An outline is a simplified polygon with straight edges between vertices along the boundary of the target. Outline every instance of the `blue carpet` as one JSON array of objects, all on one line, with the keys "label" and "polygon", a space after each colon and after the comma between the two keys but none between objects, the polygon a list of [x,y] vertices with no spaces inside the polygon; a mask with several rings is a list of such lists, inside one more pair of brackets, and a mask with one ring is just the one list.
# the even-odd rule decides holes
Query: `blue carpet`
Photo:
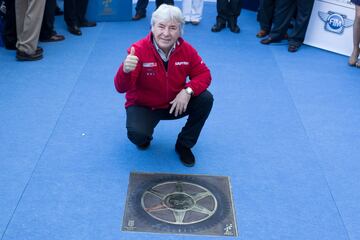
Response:
[{"label": "blue carpet", "polygon": [[[112,83],[115,72],[126,55],[126,48],[148,33],[150,17],[136,22],[99,23],[97,27],[84,29],[82,38],[67,34],[62,18],[57,18],[57,31],[66,35],[64,42],[41,44],[45,51],[44,60],[28,63],[15,62],[15,52],[0,49],[0,143],[0,240],[39,239],[49,240],[112,239],[206,239],[211,237],[121,232],[121,226],[130,171],[220,175],[230,176],[231,180],[240,239],[351,240],[360,239],[360,164],[359,135],[360,123],[360,71],[346,66],[347,58],[304,45],[296,54],[288,53],[286,43],[269,46],[260,45],[254,34],[258,29],[255,12],[243,11],[239,21],[242,33],[234,34],[227,29],[219,33],[211,33],[210,29],[215,20],[216,10],[214,3],[206,3],[203,20],[199,26],[186,25],[184,37],[197,49],[211,70],[213,79],[210,89],[215,98],[213,110],[194,149],[198,161],[194,168],[186,168],[180,163],[174,149],[176,137],[185,120],[161,122],[155,130],[153,143],[147,151],[139,151],[127,140],[125,125],[124,96],[117,94]],[[154,9],[151,2],[149,10]]]}]

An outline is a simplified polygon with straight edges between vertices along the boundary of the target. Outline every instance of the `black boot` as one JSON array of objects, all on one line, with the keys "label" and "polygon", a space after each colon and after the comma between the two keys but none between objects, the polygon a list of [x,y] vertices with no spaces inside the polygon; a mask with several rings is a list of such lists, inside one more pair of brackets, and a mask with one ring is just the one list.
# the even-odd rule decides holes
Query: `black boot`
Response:
[{"label": "black boot", "polygon": [[226,27],[226,25],[223,19],[222,21],[218,18],[220,17],[217,17],[216,22],[211,29],[212,32],[219,32]]},{"label": "black boot", "polygon": [[211,29],[212,32],[219,32],[223,29],[225,28],[225,24],[223,23],[218,23],[217,21],[216,25],[215,23]]},{"label": "black boot", "polygon": [[175,146],[175,150],[179,155],[181,161],[185,166],[190,167],[194,166],[195,162],[195,158],[190,148],[187,147],[178,142],[177,142]]},{"label": "black boot", "polygon": [[237,24],[237,19],[235,18],[230,18],[228,21],[228,26],[231,32],[235,33],[239,33],[240,31],[240,29],[238,25]]}]

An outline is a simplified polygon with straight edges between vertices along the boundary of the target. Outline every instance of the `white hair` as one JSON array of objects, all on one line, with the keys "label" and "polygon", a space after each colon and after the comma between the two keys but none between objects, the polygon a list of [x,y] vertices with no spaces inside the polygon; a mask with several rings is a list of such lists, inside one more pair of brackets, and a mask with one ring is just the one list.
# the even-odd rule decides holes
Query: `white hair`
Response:
[{"label": "white hair", "polygon": [[181,10],[177,7],[172,5],[162,4],[153,12],[151,20],[151,25],[152,29],[154,27],[156,23],[161,22],[173,21],[179,23],[180,25],[180,32],[181,36],[183,34],[184,18]]}]

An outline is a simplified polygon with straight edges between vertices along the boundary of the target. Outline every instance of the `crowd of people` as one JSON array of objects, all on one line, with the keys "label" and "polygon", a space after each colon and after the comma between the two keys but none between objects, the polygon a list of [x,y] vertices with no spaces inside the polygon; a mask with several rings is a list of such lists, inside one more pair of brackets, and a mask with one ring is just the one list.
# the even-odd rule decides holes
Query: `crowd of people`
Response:
[{"label": "crowd of people", "polygon": [[62,41],[66,38],[55,31],[54,23],[56,15],[64,15],[64,19],[67,25],[67,28],[70,33],[78,36],[82,34],[80,27],[92,27],[97,26],[95,22],[87,21],[85,17],[88,3],[88,0],[64,0],[64,12],[57,5],[56,0],[29,0],[25,1],[21,0],[4,0],[4,4],[6,9],[6,14],[4,15],[3,38],[5,48],[12,50],[16,50],[16,59],[19,61],[33,61],[43,59],[43,49],[38,44],[39,42],[53,42]]},{"label": "crowd of people", "polygon": [[[261,44],[270,44],[275,42],[279,42],[286,38],[289,42],[288,52],[296,52],[299,48],[304,40],[307,27],[310,18],[314,0],[260,0],[258,15],[258,20],[260,24],[260,32],[255,36],[262,38]],[[238,18],[240,15],[242,7],[242,0],[217,0],[216,4],[217,12],[216,21],[210,30],[213,32],[218,32],[227,27],[234,33],[240,33],[240,28],[238,25]],[[201,20],[204,0],[182,0],[182,11],[185,19],[185,23],[191,23],[195,25],[199,24]],[[146,8],[148,4],[148,0],[139,0],[135,8],[136,12],[132,19],[137,20],[146,17]],[[174,0],[156,0],[156,9],[163,3],[174,5]],[[291,32],[288,36],[287,32],[289,26],[294,26]],[[291,20],[294,23],[290,24]]]},{"label": "crowd of people", "polygon": [[[54,28],[55,15],[63,15],[69,32],[78,36],[82,35],[81,27],[92,27],[97,26],[95,22],[87,21],[85,17],[88,3],[89,0],[64,0],[64,12],[57,5],[56,0],[31,0],[27,1],[17,0],[2,0],[5,4],[7,11],[4,18],[3,37],[4,44],[7,49],[16,50],[16,58],[21,61],[38,60],[43,57],[43,49],[38,46],[38,41],[45,42],[52,42],[61,41],[65,39],[64,35],[57,34]],[[288,40],[288,52],[296,52],[300,48],[304,40],[306,31],[310,18],[314,0],[259,0],[259,7],[257,17],[260,27],[260,31],[255,35],[262,40],[259,42],[265,45],[280,42],[284,40]],[[234,33],[240,33],[240,28],[238,22],[242,7],[242,0],[217,0],[216,4],[217,14],[215,23],[211,28],[211,32],[219,32],[227,27]],[[182,0],[182,11],[185,23],[190,23],[194,25],[198,25],[202,18],[203,12],[204,0]],[[360,61],[358,60],[360,52],[359,46],[360,38],[360,9],[359,11],[360,0],[351,0],[355,5],[356,13],[353,28],[353,41],[354,45],[353,50],[348,62],[350,66],[360,67]],[[135,14],[131,20],[139,20],[146,17],[146,9],[150,0],[138,0],[135,9]],[[155,0],[156,9],[162,4],[174,5],[174,0]]]},{"label": "crowd of people", "polygon": [[[260,29],[256,36],[261,39],[260,43],[268,45],[268,44],[280,42],[284,40],[288,40],[288,52],[297,52],[303,43],[313,7],[314,0],[260,0],[257,17],[260,27]],[[216,4],[217,12],[216,21],[210,30],[213,32],[219,32],[226,27],[229,27],[230,31],[236,33],[240,33],[240,28],[237,20],[240,15],[242,6],[242,0],[217,0]],[[202,13],[204,0],[182,0],[182,11],[185,19],[185,23],[191,23],[198,26],[202,18]],[[359,47],[360,37],[360,9],[359,11],[360,0],[351,0],[355,5],[356,13],[353,28],[354,35],[353,39],[354,45],[353,51],[349,60],[349,65],[360,67],[360,62],[358,59],[360,51]],[[132,19],[139,20],[146,17],[146,10],[149,0],[139,0],[135,8],[136,12]],[[174,0],[156,0],[156,8],[163,3],[174,5]]]}]

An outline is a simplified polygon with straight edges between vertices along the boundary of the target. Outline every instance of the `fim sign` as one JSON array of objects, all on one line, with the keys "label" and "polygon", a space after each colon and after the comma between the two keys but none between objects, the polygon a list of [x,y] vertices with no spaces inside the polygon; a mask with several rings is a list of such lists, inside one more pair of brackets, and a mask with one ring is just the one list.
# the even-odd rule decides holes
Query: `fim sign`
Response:
[{"label": "fim sign", "polygon": [[352,26],[354,22],[353,20],[348,19],[346,15],[344,14],[339,13],[330,11],[326,12],[319,11],[318,14],[321,20],[325,22],[325,26],[324,27],[325,30],[331,32],[338,34],[343,34],[345,28]]},{"label": "fim sign", "polygon": [[103,7],[103,9],[102,14],[105,15],[111,15],[113,13],[112,6],[111,7],[112,0],[104,0],[102,1]]}]

